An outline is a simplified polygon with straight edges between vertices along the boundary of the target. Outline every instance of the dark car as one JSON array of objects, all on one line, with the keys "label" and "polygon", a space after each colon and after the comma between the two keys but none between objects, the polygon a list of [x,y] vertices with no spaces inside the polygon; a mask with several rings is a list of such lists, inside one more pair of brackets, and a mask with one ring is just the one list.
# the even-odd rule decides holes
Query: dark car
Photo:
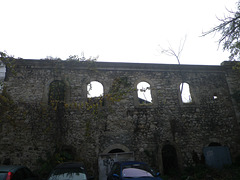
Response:
[{"label": "dark car", "polygon": [[84,167],[83,163],[77,162],[67,162],[69,163],[64,163],[60,164],[54,168],[49,177],[48,176],[48,180],[84,180],[93,179],[93,177],[88,177]]},{"label": "dark car", "polygon": [[163,180],[158,176],[160,175],[159,173],[155,173],[153,169],[149,167],[146,163],[142,162],[134,161],[124,161],[122,162],[116,162],[114,163],[110,172],[107,178],[107,180],[123,180],[127,179],[136,180]]},{"label": "dark car", "polygon": [[37,176],[33,174],[31,170],[24,166],[16,165],[1,165],[0,168],[0,180],[38,180],[38,178]]}]

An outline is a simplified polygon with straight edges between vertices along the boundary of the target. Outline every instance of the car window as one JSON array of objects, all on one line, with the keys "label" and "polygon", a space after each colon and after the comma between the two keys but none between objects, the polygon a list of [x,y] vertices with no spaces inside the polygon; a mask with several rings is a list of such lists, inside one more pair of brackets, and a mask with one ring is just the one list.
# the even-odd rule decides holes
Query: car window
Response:
[{"label": "car window", "polygon": [[148,166],[145,164],[129,164],[131,165],[126,165],[122,167],[122,173],[123,177],[151,177],[155,176],[155,174],[153,170]]},{"label": "car window", "polygon": [[20,169],[16,171],[13,176],[12,180],[24,180],[24,174],[23,169]]},{"label": "car window", "polygon": [[153,175],[149,172],[148,171],[136,168],[125,168],[124,170],[123,168],[122,175],[122,176],[126,178],[126,177],[130,178],[137,177],[153,177]]},{"label": "car window", "polygon": [[7,173],[3,172],[0,172],[0,180],[5,180],[6,179]]},{"label": "car window", "polygon": [[28,179],[29,178],[34,177],[33,173],[27,168],[23,168],[22,171],[23,171],[24,179]]},{"label": "car window", "polygon": [[87,180],[87,177],[83,169],[79,168],[71,168],[67,169],[63,168],[65,169],[56,169],[50,176],[48,180],[67,180],[65,179],[70,180]]}]

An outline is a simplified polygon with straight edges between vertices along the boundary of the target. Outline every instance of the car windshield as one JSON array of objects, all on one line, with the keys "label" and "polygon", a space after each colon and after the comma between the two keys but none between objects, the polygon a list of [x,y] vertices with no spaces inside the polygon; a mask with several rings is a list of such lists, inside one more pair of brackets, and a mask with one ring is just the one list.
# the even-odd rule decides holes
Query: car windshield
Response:
[{"label": "car windshield", "polygon": [[127,165],[123,166],[122,171],[122,175],[124,178],[128,178],[145,177],[153,177],[154,175],[154,174],[153,170],[148,167],[147,165],[143,164],[133,164],[131,165]]},{"label": "car windshield", "polygon": [[83,169],[79,168],[71,168],[67,169],[63,168],[65,169],[57,169],[50,175],[49,180],[87,180],[86,174],[84,173]]}]

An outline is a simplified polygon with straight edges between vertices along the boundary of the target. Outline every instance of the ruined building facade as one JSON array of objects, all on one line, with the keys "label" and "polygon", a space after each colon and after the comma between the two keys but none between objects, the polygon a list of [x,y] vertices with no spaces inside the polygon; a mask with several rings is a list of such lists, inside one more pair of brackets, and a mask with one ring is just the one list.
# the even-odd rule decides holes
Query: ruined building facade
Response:
[{"label": "ruined building facade", "polygon": [[[54,152],[57,146],[63,148],[70,153],[74,154],[75,160],[83,161],[91,172],[97,173],[99,166],[106,166],[107,159],[102,164],[101,159],[109,158],[108,154],[115,155],[127,154],[136,160],[144,161],[157,169],[162,173],[167,172],[172,167],[180,170],[185,167],[193,165],[204,160],[203,148],[213,145],[228,147],[233,160],[240,152],[240,137],[239,124],[240,120],[239,107],[240,75],[238,71],[233,70],[231,62],[226,62],[220,66],[178,65],[125,63],[58,61],[52,60],[17,60],[12,68],[6,71],[1,99],[0,130],[0,163],[23,164],[33,167],[38,167],[37,159],[46,157],[46,152]],[[100,83],[103,90],[103,97],[88,97],[89,92],[93,87],[88,85],[94,81]],[[182,87],[188,87],[187,100],[183,99]],[[149,88],[139,88],[139,83],[146,83]],[[140,97],[141,93],[147,96]]]}]

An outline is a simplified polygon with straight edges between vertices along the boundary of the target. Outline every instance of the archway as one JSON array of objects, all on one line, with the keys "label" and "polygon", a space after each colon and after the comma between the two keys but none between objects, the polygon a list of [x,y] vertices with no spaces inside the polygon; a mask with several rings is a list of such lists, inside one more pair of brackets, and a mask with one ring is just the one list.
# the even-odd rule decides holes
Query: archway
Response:
[{"label": "archway", "polygon": [[[111,153],[109,152],[113,153],[126,152],[130,152],[129,148],[128,148],[125,146],[121,144],[115,144],[108,146],[102,153],[102,154],[106,154]],[[110,152],[112,151],[118,151],[120,152]]]},{"label": "archway", "polygon": [[116,148],[117,149],[113,149],[107,153],[123,153],[124,151],[124,150]]},{"label": "archway", "polygon": [[231,155],[230,152],[229,147],[225,146],[223,146],[218,142],[211,142],[208,146],[203,148],[203,152],[205,160],[205,164],[210,167],[213,168],[220,169],[224,167],[226,165],[231,165],[232,163]]},{"label": "archway", "polygon": [[169,145],[164,145],[162,149],[162,154],[163,170],[164,174],[170,174],[178,171],[179,169],[178,164],[178,160],[176,150],[173,146],[168,144]]},{"label": "archway", "polygon": [[221,144],[217,142],[212,142],[207,146],[211,147],[216,146],[221,146]]},{"label": "archway", "polygon": [[119,161],[123,161],[134,160],[134,153],[130,151],[127,147],[121,144],[114,144],[105,149],[102,154],[99,155],[98,163],[99,167],[99,180],[106,180],[107,178],[107,176],[111,169],[114,162]]}]

